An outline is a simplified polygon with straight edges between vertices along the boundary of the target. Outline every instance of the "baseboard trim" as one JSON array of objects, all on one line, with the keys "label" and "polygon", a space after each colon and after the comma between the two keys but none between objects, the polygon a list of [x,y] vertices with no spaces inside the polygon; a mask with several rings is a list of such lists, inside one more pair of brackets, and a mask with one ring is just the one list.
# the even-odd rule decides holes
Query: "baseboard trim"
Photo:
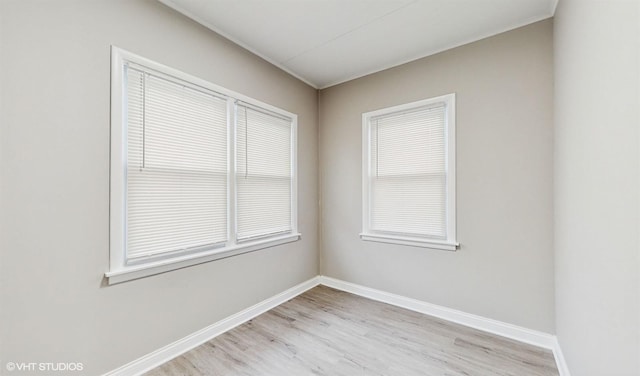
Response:
[{"label": "baseboard trim", "polygon": [[564,356],[559,343],[557,336],[555,340],[555,345],[553,349],[553,352],[558,370],[560,376],[570,376],[570,372]]},{"label": "baseboard trim", "polygon": [[432,316],[466,326],[551,350],[554,348],[555,340],[555,336],[550,334],[533,330],[499,321],[418,300],[359,285],[325,276],[321,276],[320,284],[368,298]]},{"label": "baseboard trim", "polygon": [[552,351],[560,376],[570,376],[569,370],[566,363],[556,336],[551,334],[530,329],[492,319],[437,305],[395,294],[325,276],[320,276],[320,284],[367,298],[414,311],[473,328],[490,333],[547,349]]},{"label": "baseboard trim", "polygon": [[560,376],[570,376],[566,362],[556,336],[472,314],[398,295],[325,276],[317,276],[224,319],[107,373],[102,376],[135,376],[143,374],[220,335],[291,299],[320,284],[367,298],[421,313],[529,344],[548,349],[553,352]]},{"label": "baseboard trim", "polygon": [[265,300],[255,305],[217,322],[194,333],[155,351],[133,361],[121,367],[107,373],[103,376],[133,376],[140,375],[224,333],[289,300],[318,285],[320,280],[320,276],[316,276],[279,294]]}]

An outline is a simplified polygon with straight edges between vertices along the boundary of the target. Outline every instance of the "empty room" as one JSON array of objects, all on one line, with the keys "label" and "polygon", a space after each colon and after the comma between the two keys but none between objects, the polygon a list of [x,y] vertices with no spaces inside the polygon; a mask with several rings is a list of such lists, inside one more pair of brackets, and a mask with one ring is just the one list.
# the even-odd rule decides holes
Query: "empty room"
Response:
[{"label": "empty room", "polygon": [[0,0],[0,375],[180,376],[225,375],[460,376],[640,376],[640,0]]}]

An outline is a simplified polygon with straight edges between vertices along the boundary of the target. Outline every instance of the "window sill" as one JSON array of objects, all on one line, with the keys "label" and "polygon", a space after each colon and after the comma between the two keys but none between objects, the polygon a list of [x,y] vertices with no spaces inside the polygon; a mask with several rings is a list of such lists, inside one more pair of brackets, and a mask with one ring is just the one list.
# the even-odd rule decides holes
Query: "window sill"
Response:
[{"label": "window sill", "polygon": [[360,236],[363,241],[371,241],[394,244],[442,250],[455,251],[459,248],[459,243],[454,243],[442,241],[442,242],[434,240],[427,240],[418,238],[398,236],[365,233],[361,233]]},{"label": "window sill", "polygon": [[211,261],[254,251],[275,246],[297,241],[301,238],[301,234],[296,233],[294,234],[289,234],[275,238],[266,239],[237,245],[195,254],[186,255],[170,259],[161,260],[140,265],[124,267],[122,269],[110,271],[104,274],[108,280],[108,284],[111,285],[127,281],[141,278]]}]

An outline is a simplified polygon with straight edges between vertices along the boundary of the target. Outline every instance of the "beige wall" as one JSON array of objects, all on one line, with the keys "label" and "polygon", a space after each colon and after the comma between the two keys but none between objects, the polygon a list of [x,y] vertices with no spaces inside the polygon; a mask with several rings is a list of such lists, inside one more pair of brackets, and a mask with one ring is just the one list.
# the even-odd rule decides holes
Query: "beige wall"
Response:
[{"label": "beige wall", "polygon": [[[316,90],[153,0],[98,0],[38,1],[0,0],[0,362],[84,362],[86,374],[100,374],[122,365],[320,273],[332,277],[550,333],[557,332],[573,375],[640,374],[640,199],[640,167],[638,26],[640,11],[637,1],[560,1],[554,34],[552,20],[544,21],[320,91],[319,104]],[[304,239],[295,243],[220,260],[109,287],[102,277],[108,266],[109,214],[109,48],[112,44],[299,115],[299,225]],[[361,241],[361,113],[452,92],[457,94],[458,241],[463,245],[457,253]],[[317,235],[318,193],[321,197],[321,236]],[[554,273],[554,198],[555,202],[555,278]],[[555,94],[555,131],[552,125]]]},{"label": "beige wall", "polygon": [[560,0],[555,19],[555,219],[557,336],[572,375],[583,376],[617,375],[640,375],[640,221],[639,217],[640,127],[640,75],[640,3],[636,0],[624,1]]},{"label": "beige wall", "polygon": [[[3,370],[5,362],[84,362],[86,375],[97,375],[120,366],[310,278],[318,274],[317,234],[317,94],[316,90],[153,0],[41,1],[0,0],[0,86],[2,90],[0,175],[3,185],[0,206],[0,302],[0,351]],[[299,225],[303,238],[299,242],[195,266],[113,286],[104,286],[103,276],[109,261],[109,152],[110,48],[112,44],[299,115]]]},{"label": "beige wall", "polygon": [[[552,22],[548,20],[320,91],[321,229],[321,272],[325,275],[537,330],[554,333],[552,198]],[[457,187],[459,251],[452,252],[361,241],[361,116],[364,112],[453,92],[457,93]]]}]

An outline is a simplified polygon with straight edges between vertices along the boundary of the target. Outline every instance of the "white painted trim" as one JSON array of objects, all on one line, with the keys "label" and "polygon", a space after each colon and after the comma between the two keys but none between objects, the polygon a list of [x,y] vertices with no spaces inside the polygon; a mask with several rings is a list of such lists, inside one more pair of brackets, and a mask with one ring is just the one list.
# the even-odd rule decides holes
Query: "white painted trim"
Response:
[{"label": "white painted trim", "polygon": [[126,115],[123,103],[126,93],[124,89],[123,51],[111,45],[111,68],[110,127],[110,223],[109,233],[110,237],[109,245],[110,251],[110,267],[125,264],[125,233],[124,220],[126,213],[125,207],[126,203],[126,182],[125,178],[126,170],[126,133],[123,126]]},{"label": "white painted trim", "polygon": [[[362,114],[362,231],[360,235],[362,240],[454,251],[458,248],[456,225],[456,115],[455,107],[456,93],[451,93],[435,97],[384,108],[368,112]],[[446,146],[445,154],[446,186],[446,239],[439,240],[416,236],[412,234],[388,233],[371,229],[371,184],[374,173],[372,165],[372,133],[374,126],[372,119],[379,116],[392,115],[405,111],[421,109],[440,104],[445,104],[446,113],[444,126]]]},{"label": "white painted trim", "polygon": [[[523,21],[512,24],[498,30],[478,35],[467,39],[459,43],[455,43],[443,48],[436,49],[422,53],[413,56],[399,61],[387,66],[372,69],[360,74],[354,74],[342,79],[339,79],[323,85],[318,85],[317,89],[321,90],[325,89],[360,78],[380,72],[409,63],[424,58],[459,47],[485,39],[522,27],[553,17],[553,13],[529,18]],[[163,2],[167,0],[159,0]]]},{"label": "white painted trim", "polygon": [[291,135],[291,172],[292,176],[291,185],[291,214],[292,230],[294,233],[298,233],[298,122],[297,115],[292,116]]},{"label": "white painted trim", "polygon": [[312,87],[317,90],[319,86],[315,84],[293,71],[283,64],[259,52],[255,49],[239,40],[224,32],[214,25],[206,21],[201,17],[193,13],[178,5],[173,0],[158,0],[158,1],[180,13],[232,42],[280,69],[299,80]]},{"label": "white painted trim", "polygon": [[106,272],[105,275],[108,279],[109,285],[120,283],[170,271],[215,260],[255,251],[262,249],[297,241],[302,237],[299,233],[285,235],[277,238],[270,238],[245,244],[245,243],[220,249],[215,249],[210,251],[190,254],[168,259],[164,259],[152,262],[131,266],[124,267]]},{"label": "white painted trim", "polygon": [[166,346],[105,374],[103,376],[129,376],[140,375],[228,331],[285,302],[318,285],[320,277],[316,276],[283,292],[213,324]]},{"label": "white painted trim", "polygon": [[552,350],[556,347],[556,339],[554,335],[522,327],[488,318],[433,304],[363,286],[324,276],[320,276],[320,284],[371,299],[425,314],[476,329],[547,349]]},{"label": "white painted trim", "polygon": [[[159,72],[164,75],[169,75],[193,85],[199,86],[203,88],[232,98],[288,118],[294,118],[298,115],[285,110],[221,86],[171,67],[112,45],[112,63],[121,66],[126,62],[131,62]],[[115,84],[122,85],[121,81],[116,80]]]},{"label": "white painted trim", "polygon": [[441,97],[445,100],[447,113],[445,129],[446,135],[446,148],[445,152],[447,180],[446,186],[447,192],[447,200],[446,204],[447,212],[447,240],[458,247],[457,230],[457,157],[456,147],[457,141],[456,130],[457,126],[456,115],[456,94],[452,93]]},{"label": "white painted trim", "polygon": [[560,376],[571,376],[556,336],[483,317],[413,299],[324,276],[316,276],[285,291],[213,324],[105,374],[102,376],[133,376],[140,375],[171,360],[178,356],[258,316],[315,287],[320,284],[367,298],[432,316],[487,332],[551,350],[554,355]]},{"label": "white painted trim", "polygon": [[368,234],[369,232],[371,199],[370,198],[370,177],[372,173],[371,162],[371,147],[372,141],[371,134],[370,117],[363,113],[362,118],[362,176],[362,196],[362,223],[361,221],[362,230],[361,234]]},{"label": "white painted trim", "polygon": [[446,47],[418,54],[412,57],[391,64],[393,65],[373,69],[361,74],[354,74],[342,79],[335,80],[327,84],[316,84],[286,66],[284,62],[279,62],[258,51],[254,48],[224,32],[214,25],[192,12],[188,11],[171,0],[158,0],[158,1],[180,13],[227,39],[261,58],[310,86],[316,89],[321,90],[398,66],[468,44],[484,39],[540,21],[550,18],[554,16],[558,0],[551,0],[549,10],[549,14],[533,17],[520,22],[516,22],[498,30],[478,35]]},{"label": "white painted trim", "polygon": [[387,235],[369,234],[361,233],[360,236],[362,240],[386,243],[412,246],[417,247],[452,251],[456,251],[459,245],[458,243],[441,242],[429,240],[408,237]]},{"label": "white painted trim", "polygon": [[554,356],[559,373],[560,376],[570,376],[570,372],[562,351],[559,342],[556,337],[554,343],[553,352]]},{"label": "white painted trim", "polygon": [[[110,189],[110,258],[109,271],[105,273],[109,284],[113,284],[161,273],[168,271],[299,240],[301,235],[297,232],[297,115],[170,67],[111,45],[111,124]],[[227,100],[228,153],[227,189],[228,209],[227,227],[228,237],[224,247],[195,252],[178,252],[151,257],[140,257],[135,259],[127,259],[126,248],[126,182],[127,176],[126,165],[126,106],[123,105],[126,94],[124,67],[129,63],[140,65],[147,70],[170,76],[214,95],[223,97]],[[268,111],[291,120],[291,149],[292,197],[291,202],[292,218],[291,231],[286,233],[240,243],[237,239],[235,217],[237,205],[235,185],[235,132],[235,107],[238,100],[262,110]]]}]

